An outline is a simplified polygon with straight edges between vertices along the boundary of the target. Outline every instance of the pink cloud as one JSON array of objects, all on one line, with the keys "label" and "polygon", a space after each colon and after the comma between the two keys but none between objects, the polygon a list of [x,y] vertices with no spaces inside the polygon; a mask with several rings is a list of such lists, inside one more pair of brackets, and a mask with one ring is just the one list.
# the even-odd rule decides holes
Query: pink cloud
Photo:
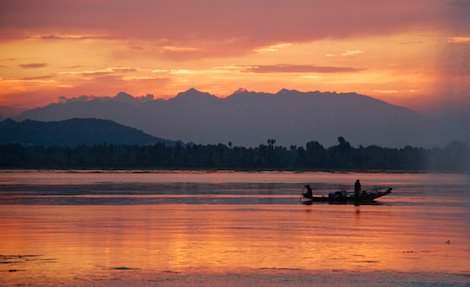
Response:
[{"label": "pink cloud", "polygon": [[108,36],[96,35],[73,35],[53,34],[47,34],[45,35],[40,35],[36,38],[39,38],[45,40],[85,40],[104,39],[112,39],[112,38]]},{"label": "pink cloud", "polygon": [[[330,37],[337,38],[409,31],[415,29],[440,29],[449,24],[447,11],[463,5],[458,0],[452,5],[442,0],[388,1],[365,0],[353,1],[327,0],[320,1],[300,0],[259,0],[249,1],[227,0],[174,0],[170,1],[144,0],[138,2],[127,0],[75,1],[67,0],[52,0],[38,1],[16,0],[0,2],[0,27],[4,30],[22,31],[26,33],[44,35],[42,39],[84,39],[96,37],[114,37],[180,41],[197,43],[201,42],[237,39],[236,44],[241,49],[249,49],[275,43],[306,41]],[[453,13],[460,18],[455,23],[468,23],[460,13]]]}]

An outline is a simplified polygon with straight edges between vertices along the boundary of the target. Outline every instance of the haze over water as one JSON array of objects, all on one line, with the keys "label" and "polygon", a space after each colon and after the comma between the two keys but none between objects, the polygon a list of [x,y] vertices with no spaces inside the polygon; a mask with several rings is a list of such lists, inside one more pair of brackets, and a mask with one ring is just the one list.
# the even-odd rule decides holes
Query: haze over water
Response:
[{"label": "haze over water", "polygon": [[[413,286],[417,285],[466,286],[470,283],[470,184],[468,176],[455,174],[266,172],[116,171],[1,171],[0,176],[0,286],[37,285],[97,286],[144,285],[192,286],[199,284],[239,286],[249,285],[268,286],[279,284],[298,286],[313,284],[317,286]],[[358,206],[350,205],[316,204],[306,206],[298,203],[303,184],[312,184],[315,194],[322,194],[341,189],[351,189],[356,178],[360,178],[365,188],[381,185],[394,187],[393,193],[378,200],[379,204]]]}]

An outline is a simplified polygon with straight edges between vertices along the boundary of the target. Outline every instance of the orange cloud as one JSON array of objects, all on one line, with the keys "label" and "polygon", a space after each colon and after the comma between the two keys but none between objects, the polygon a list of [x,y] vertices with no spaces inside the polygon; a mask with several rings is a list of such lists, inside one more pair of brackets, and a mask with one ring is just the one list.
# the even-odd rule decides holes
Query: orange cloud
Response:
[{"label": "orange cloud", "polygon": [[23,77],[19,79],[25,81],[36,80],[49,80],[53,78],[55,76],[53,75],[38,75],[40,76],[37,76]]},{"label": "orange cloud", "polygon": [[326,66],[304,65],[277,64],[279,65],[265,65],[249,66],[241,71],[247,72],[258,73],[336,73],[357,72],[363,70],[359,68],[343,67]]},{"label": "orange cloud", "polygon": [[118,74],[124,73],[135,72],[137,71],[137,69],[128,67],[111,67],[107,68],[94,70],[76,71],[68,72],[61,72],[58,74],[65,75],[72,75],[91,76],[100,76]]},{"label": "orange cloud", "polygon": [[449,43],[454,43],[459,44],[466,43],[470,43],[470,37],[449,37],[448,40]]},{"label": "orange cloud", "polygon": [[347,57],[350,56],[359,55],[357,54],[361,54],[364,52],[360,50],[348,50],[344,52],[340,55]]}]

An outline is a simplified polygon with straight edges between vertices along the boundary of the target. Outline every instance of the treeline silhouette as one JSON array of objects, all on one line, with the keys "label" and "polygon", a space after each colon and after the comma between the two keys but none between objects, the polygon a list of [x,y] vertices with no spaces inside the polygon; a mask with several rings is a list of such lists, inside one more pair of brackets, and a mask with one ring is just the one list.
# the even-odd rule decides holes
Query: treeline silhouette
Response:
[{"label": "treeline silhouette", "polygon": [[325,147],[316,141],[310,141],[304,146],[295,146],[285,147],[276,145],[276,139],[269,139],[266,143],[253,148],[241,147],[233,147],[232,143],[212,145],[186,144],[178,144],[171,146],[160,143],[142,146],[134,145],[83,145],[76,147],[36,146],[27,146],[19,144],[6,144],[0,145],[0,168],[43,168],[76,169],[102,168],[109,169],[145,168],[166,169],[190,169],[281,170],[379,170],[402,171],[424,171],[428,170],[447,171],[457,171],[468,170],[469,152],[464,144],[457,142],[452,143],[444,148],[429,149],[407,146],[403,148],[386,148],[377,146],[353,147],[342,137],[338,137],[338,144],[330,147]]}]

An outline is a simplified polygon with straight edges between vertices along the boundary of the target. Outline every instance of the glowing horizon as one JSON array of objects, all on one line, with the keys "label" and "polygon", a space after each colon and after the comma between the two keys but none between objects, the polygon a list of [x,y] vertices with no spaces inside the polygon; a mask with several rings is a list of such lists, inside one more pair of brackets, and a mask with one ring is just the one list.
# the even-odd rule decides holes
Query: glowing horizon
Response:
[{"label": "glowing horizon", "polygon": [[135,96],[153,94],[158,98],[168,98],[192,87],[222,97],[228,96],[240,88],[256,91],[275,92],[283,88],[310,91],[356,92],[374,97],[393,104],[419,110],[457,109],[469,103],[467,92],[470,81],[466,54],[470,45],[470,27],[466,11],[470,11],[470,1],[395,1],[391,3],[379,3],[369,0],[352,3],[340,1],[269,1],[261,0],[248,3],[225,1],[223,6],[215,0],[191,1],[144,1],[137,5],[130,1],[62,1],[50,0],[40,3],[20,0],[13,3],[0,3],[0,114],[8,114],[57,101],[59,97],[76,97],[82,95],[111,96],[122,90]]}]

